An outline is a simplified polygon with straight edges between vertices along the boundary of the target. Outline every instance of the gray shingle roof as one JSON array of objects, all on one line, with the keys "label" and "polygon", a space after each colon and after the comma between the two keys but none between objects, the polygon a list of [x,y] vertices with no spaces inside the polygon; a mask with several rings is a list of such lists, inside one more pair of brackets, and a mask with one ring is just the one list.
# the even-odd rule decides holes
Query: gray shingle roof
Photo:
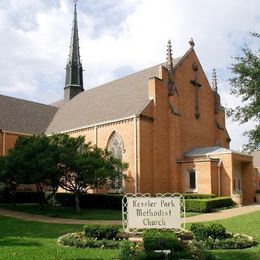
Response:
[{"label": "gray shingle roof", "polygon": [[250,157],[252,157],[253,156],[246,153],[239,152],[229,149],[222,147],[217,146],[213,146],[211,147],[198,147],[193,149],[189,151],[184,154],[185,157],[195,157],[211,155],[222,154],[236,154],[245,156]]},{"label": "gray shingle roof", "polygon": [[203,147],[195,148],[190,151],[186,153],[185,152],[185,157],[190,157],[203,156],[213,154],[219,154],[228,153],[232,153],[232,150],[226,148],[215,146],[211,146],[213,147]]},{"label": "gray shingle roof", "polygon": [[[93,88],[79,94],[71,100],[61,106],[50,124],[46,132],[48,134],[69,130],[100,123],[106,121],[123,118],[134,115],[139,114],[150,101],[148,97],[148,79],[152,77],[158,77],[159,68],[160,64],[152,67],[122,78],[100,86],[99,87]],[[174,65],[176,66],[182,58],[174,59]]]},{"label": "gray shingle roof", "polygon": [[1,95],[0,96],[0,129],[7,131],[23,133],[32,134],[37,134],[44,133],[56,112],[57,111],[56,107],[46,105],[38,103]]}]

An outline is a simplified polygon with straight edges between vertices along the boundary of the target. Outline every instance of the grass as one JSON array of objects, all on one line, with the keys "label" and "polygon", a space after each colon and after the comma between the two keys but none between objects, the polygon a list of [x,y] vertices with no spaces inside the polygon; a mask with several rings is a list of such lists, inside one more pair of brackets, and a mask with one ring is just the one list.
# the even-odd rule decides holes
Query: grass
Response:
[{"label": "grass", "polygon": [[116,259],[118,254],[118,250],[108,250],[82,249],[65,247],[57,245],[57,238],[62,235],[71,232],[82,231],[82,225],[49,224],[25,221],[4,217],[0,217],[0,259],[17,259],[21,260],[40,259],[48,260],[49,259],[105,259]]},{"label": "grass", "polygon": [[39,205],[37,204],[25,204],[7,205],[1,204],[0,207],[5,209],[23,212],[40,215],[48,216],[52,217],[69,218],[75,219],[96,220],[121,220],[122,218],[122,213],[120,210],[98,209],[81,209],[81,213],[77,213],[74,208],[68,207],[55,206],[49,205],[45,205],[44,209],[41,209]]},{"label": "grass", "polygon": [[[117,259],[119,251],[117,250],[91,249],[81,249],[64,247],[57,245],[57,238],[62,235],[71,232],[82,231],[82,225],[73,225],[51,224],[23,221],[5,217],[0,217],[0,259],[17,259],[21,260],[40,259],[91,259]],[[249,214],[235,217],[219,221],[214,221],[222,224],[226,227],[228,231],[246,234],[252,236],[260,243],[260,210]],[[241,260],[260,260],[260,244],[255,247],[241,250],[231,250],[213,251],[218,260],[228,260],[232,259]]]},{"label": "grass", "polygon": [[[260,260],[260,211],[256,211],[256,212],[248,214],[221,220],[209,222],[204,223],[220,223],[226,227],[227,231],[235,233],[242,233],[253,237],[258,243],[258,245],[254,247],[246,249],[234,250],[213,250],[214,254],[218,260],[233,260],[231,259],[240,260]],[[186,224],[186,228],[190,227],[191,224]]]},{"label": "grass", "polygon": [[[90,209],[82,208],[80,213],[77,213],[74,208],[68,207],[55,206],[47,205],[42,210],[38,204],[18,204],[14,205],[4,204],[0,204],[0,208],[28,213],[47,216],[53,217],[68,218],[76,219],[95,220],[122,220],[122,214],[121,210],[96,209]],[[201,213],[190,212],[186,212],[186,217],[193,216],[201,214]]]}]

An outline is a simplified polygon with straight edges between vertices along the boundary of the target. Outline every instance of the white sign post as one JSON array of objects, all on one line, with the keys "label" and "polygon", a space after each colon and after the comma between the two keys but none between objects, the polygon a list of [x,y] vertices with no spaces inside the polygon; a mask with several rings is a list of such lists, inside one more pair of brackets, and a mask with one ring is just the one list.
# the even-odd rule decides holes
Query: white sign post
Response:
[{"label": "white sign post", "polygon": [[184,198],[179,194],[159,194],[155,197],[151,197],[150,194],[126,194],[123,199],[122,209],[123,215],[123,226],[127,232],[138,232],[138,230],[146,229],[150,228],[163,229],[181,229],[181,214],[185,215],[185,205]]}]

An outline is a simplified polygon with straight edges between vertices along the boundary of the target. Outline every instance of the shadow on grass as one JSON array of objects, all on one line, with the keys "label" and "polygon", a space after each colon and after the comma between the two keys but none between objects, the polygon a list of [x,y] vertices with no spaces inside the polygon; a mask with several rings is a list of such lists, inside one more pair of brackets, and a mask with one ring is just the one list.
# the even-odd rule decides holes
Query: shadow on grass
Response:
[{"label": "shadow on grass", "polygon": [[41,243],[34,241],[28,241],[24,238],[8,238],[8,237],[4,239],[0,239],[0,245],[1,247],[8,246],[8,247],[13,246],[17,247],[18,246],[23,246],[21,247],[27,246],[40,247],[41,245]]},{"label": "shadow on grass", "polygon": [[0,239],[5,239],[11,237],[15,237],[38,238],[57,238],[62,235],[69,233],[78,231],[82,231],[84,225],[76,225],[56,224],[42,223],[38,222],[18,220],[13,218],[5,217],[0,216]]}]

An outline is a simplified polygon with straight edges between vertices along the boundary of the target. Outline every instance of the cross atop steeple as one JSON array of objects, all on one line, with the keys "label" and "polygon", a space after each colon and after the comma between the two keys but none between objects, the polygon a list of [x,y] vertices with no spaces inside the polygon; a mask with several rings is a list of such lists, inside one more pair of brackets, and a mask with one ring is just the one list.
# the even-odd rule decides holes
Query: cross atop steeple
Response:
[{"label": "cross atop steeple", "polygon": [[216,70],[217,69],[213,68],[212,73],[212,89],[214,92],[218,92],[217,81]]},{"label": "cross atop steeple", "polygon": [[171,42],[169,39],[167,46],[167,61],[168,77],[168,94],[169,96],[174,95],[177,90],[173,80],[173,66],[172,49]]},{"label": "cross atop steeple", "polygon": [[68,61],[66,68],[66,75],[64,93],[64,97],[65,101],[68,101],[81,92],[84,91],[83,84],[83,70],[80,57],[80,53],[79,40],[78,32],[77,11],[77,4],[78,0],[73,0],[74,4],[74,14],[72,30],[71,37],[70,49]]}]

